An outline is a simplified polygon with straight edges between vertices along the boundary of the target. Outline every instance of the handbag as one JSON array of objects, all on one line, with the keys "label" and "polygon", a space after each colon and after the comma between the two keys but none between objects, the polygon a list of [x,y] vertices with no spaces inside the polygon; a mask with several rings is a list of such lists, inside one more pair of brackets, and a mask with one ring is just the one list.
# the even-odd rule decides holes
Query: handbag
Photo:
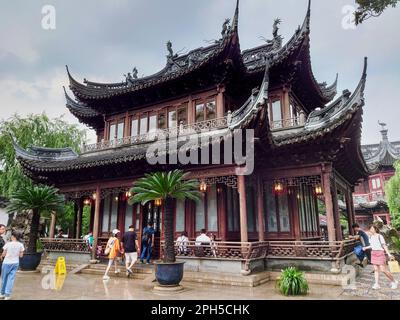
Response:
[{"label": "handbag", "polygon": [[115,240],[114,240],[109,243],[107,245],[105,249],[104,254],[107,255],[109,254],[113,246],[114,246]]},{"label": "handbag", "polygon": [[394,259],[389,261],[388,262],[389,269],[391,273],[400,273],[400,266],[397,260]]}]

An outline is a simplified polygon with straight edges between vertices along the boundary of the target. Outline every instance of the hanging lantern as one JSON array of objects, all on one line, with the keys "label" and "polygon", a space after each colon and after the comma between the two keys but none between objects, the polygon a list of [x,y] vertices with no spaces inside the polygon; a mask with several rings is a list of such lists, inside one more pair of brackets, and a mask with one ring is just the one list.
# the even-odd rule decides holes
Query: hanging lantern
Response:
[{"label": "hanging lantern", "polygon": [[322,186],[321,185],[317,185],[315,188],[315,192],[317,196],[319,196],[323,194]]},{"label": "hanging lantern", "polygon": [[84,201],[84,205],[90,205],[91,203],[90,199],[85,199]]},{"label": "hanging lantern", "polygon": [[133,194],[129,191],[128,190],[125,194],[126,198],[130,198],[132,195]]},{"label": "hanging lantern", "polygon": [[94,201],[95,199],[96,201],[96,193],[93,193],[92,197]]},{"label": "hanging lantern", "polygon": [[284,191],[284,187],[282,182],[276,181],[278,182],[275,182],[274,186],[274,190],[275,194],[280,194]]},{"label": "hanging lantern", "polygon": [[162,199],[160,198],[157,199],[156,198],[154,203],[156,204],[154,205],[158,207],[162,205]]},{"label": "hanging lantern", "polygon": [[203,180],[202,180],[199,186],[200,193],[201,192],[206,192],[207,190],[207,185],[205,181]]}]

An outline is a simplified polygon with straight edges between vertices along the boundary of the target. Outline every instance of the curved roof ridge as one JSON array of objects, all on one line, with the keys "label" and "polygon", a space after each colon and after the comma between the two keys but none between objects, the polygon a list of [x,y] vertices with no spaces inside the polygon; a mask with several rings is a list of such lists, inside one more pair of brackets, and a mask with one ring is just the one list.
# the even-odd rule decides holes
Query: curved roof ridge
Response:
[{"label": "curved roof ridge", "polygon": [[28,148],[28,151],[20,146],[12,136],[12,142],[16,153],[16,157],[28,160],[45,161],[51,160],[54,161],[62,161],[74,159],[78,158],[78,154],[70,147],[62,148],[52,148],[32,146]]},{"label": "curved roof ridge", "polygon": [[364,93],[367,76],[367,72],[368,60],[366,56],[364,59],[364,64],[362,76],[355,90],[352,95],[348,90],[344,91],[342,96],[330,105],[320,110],[314,110],[309,116],[306,122],[305,126],[305,130],[310,131],[317,130],[345,114],[349,109],[353,109],[355,106],[362,107],[364,104]]}]

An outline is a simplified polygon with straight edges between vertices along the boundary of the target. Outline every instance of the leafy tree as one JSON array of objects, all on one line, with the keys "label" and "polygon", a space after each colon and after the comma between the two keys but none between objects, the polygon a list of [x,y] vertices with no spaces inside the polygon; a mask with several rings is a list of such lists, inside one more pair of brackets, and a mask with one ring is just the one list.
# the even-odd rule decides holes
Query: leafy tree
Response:
[{"label": "leafy tree", "polygon": [[11,136],[13,136],[21,147],[26,148],[33,145],[52,148],[71,147],[78,152],[80,146],[86,139],[86,132],[81,130],[75,125],[70,125],[61,118],[49,119],[47,115],[43,113],[38,115],[30,115],[26,117],[22,117],[16,114],[9,119],[0,121],[0,195],[8,197],[16,191],[24,187],[32,184],[31,180],[23,174],[21,168],[15,158],[15,153],[12,142]]},{"label": "leafy tree", "polygon": [[392,224],[396,229],[400,229],[400,162],[396,162],[394,165],[396,171],[394,176],[386,183],[385,190],[386,198],[392,218]]},{"label": "leafy tree", "polygon": [[130,191],[134,194],[129,200],[130,204],[137,203],[141,203],[144,205],[149,202],[158,199],[162,199],[165,207],[164,227],[165,245],[165,249],[164,262],[175,263],[174,237],[173,218],[174,208],[174,199],[181,200],[189,199],[196,201],[200,200],[201,194],[198,190],[198,182],[195,180],[185,180],[187,174],[180,170],[175,170],[168,172],[159,172],[151,174],[147,174],[142,178],[135,182]]},{"label": "leafy tree", "polygon": [[391,6],[392,7],[396,7],[396,6],[400,0],[355,0],[358,5],[357,11],[355,13],[355,21],[357,25],[372,17],[377,17],[381,15],[387,7]]},{"label": "leafy tree", "polygon": [[52,187],[44,186],[29,185],[20,189],[11,195],[10,203],[7,207],[7,211],[11,213],[14,212],[21,212],[32,211],[32,218],[27,249],[27,253],[36,253],[36,245],[39,235],[38,235],[41,212],[62,211],[64,207],[64,197],[58,194],[58,190]]}]

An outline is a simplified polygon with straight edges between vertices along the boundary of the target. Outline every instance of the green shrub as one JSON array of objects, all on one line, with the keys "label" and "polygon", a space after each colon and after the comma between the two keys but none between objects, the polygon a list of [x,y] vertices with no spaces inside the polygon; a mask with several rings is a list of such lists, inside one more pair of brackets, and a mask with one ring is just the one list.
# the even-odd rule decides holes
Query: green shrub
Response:
[{"label": "green shrub", "polygon": [[281,271],[281,275],[278,279],[276,284],[281,294],[288,296],[305,295],[308,293],[309,287],[304,275],[301,271],[294,267],[289,267]]}]

